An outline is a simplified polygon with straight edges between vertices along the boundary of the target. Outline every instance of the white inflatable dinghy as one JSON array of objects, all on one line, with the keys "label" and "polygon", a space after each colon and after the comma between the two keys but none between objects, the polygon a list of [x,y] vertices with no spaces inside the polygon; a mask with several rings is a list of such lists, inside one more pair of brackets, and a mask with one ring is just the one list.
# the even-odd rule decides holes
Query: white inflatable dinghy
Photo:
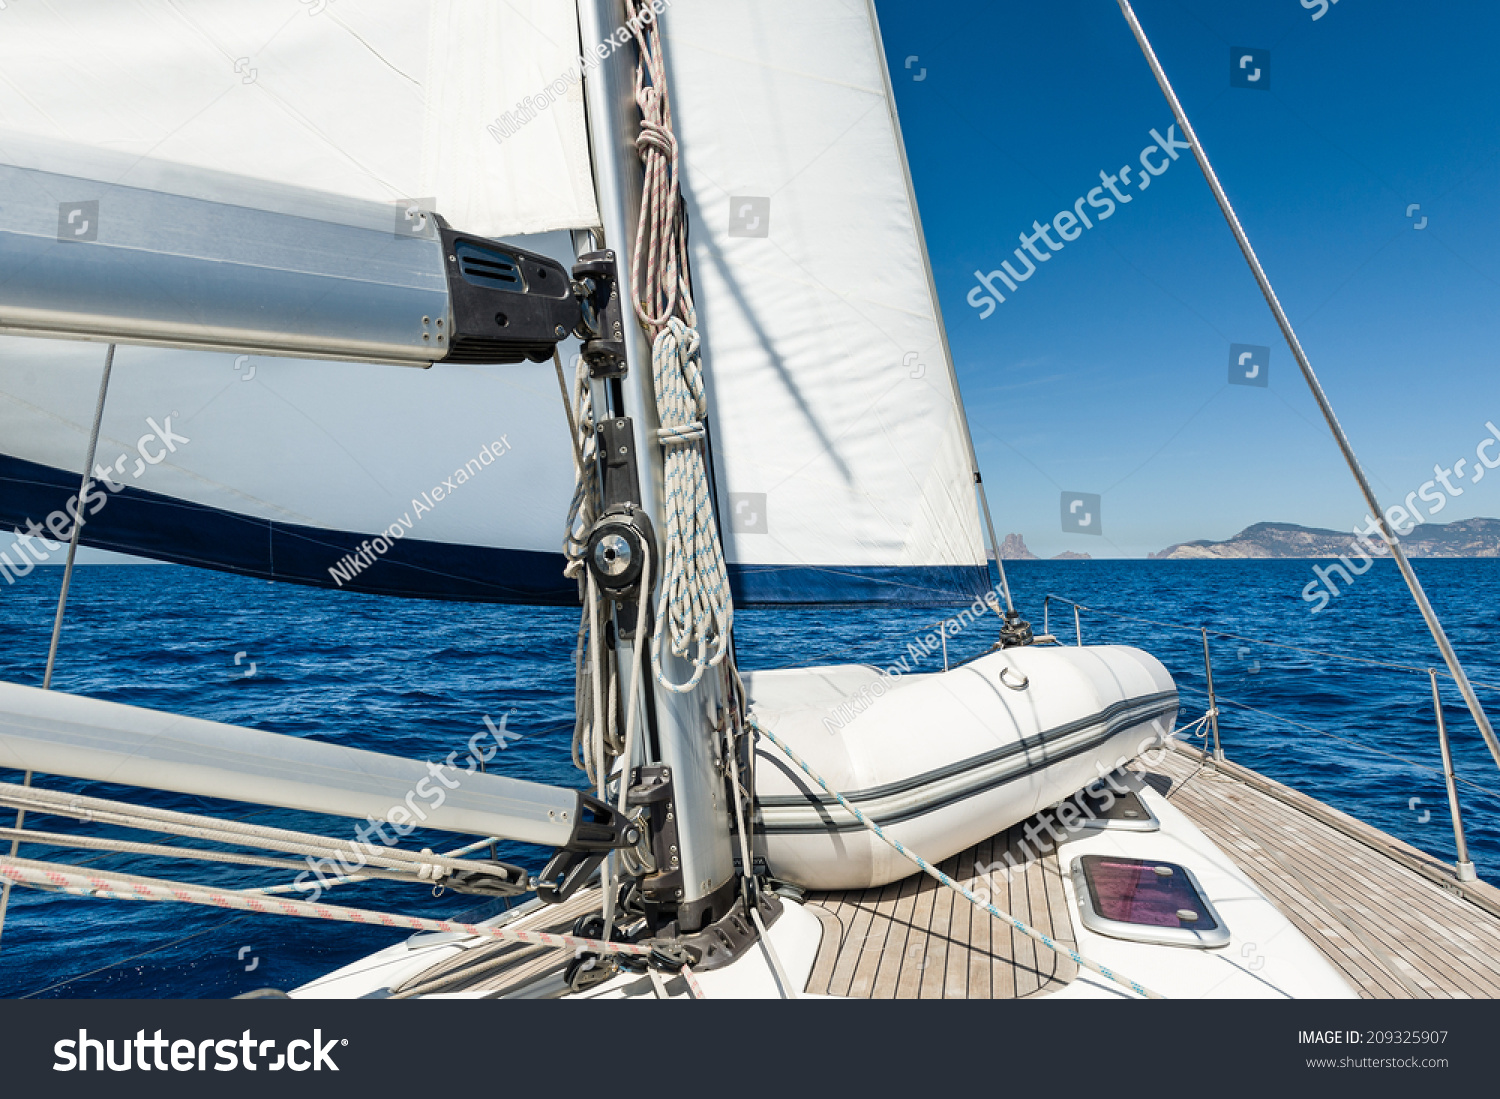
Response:
[{"label": "white inflatable dinghy", "polygon": [[[1030,647],[1000,650],[943,673],[895,675],[872,666],[852,665],[756,672],[745,675],[752,714],[888,834],[934,864],[1089,786],[1170,734],[1177,714],[1178,694],[1168,671],[1148,653],[1124,646]],[[774,876],[812,889],[864,889],[907,877],[914,867],[858,823],[762,736],[756,748],[756,849]]]}]

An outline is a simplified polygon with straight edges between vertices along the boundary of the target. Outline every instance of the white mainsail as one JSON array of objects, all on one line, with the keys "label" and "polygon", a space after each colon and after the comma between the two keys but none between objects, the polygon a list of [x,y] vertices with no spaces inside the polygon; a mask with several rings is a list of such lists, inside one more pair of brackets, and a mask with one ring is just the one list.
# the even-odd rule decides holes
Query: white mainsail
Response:
[{"label": "white mainsail", "polygon": [[[676,0],[663,19],[681,134],[727,556],[739,603],[968,601],[987,586],[966,438],[906,170],[873,9],[810,10],[779,2],[746,8]],[[265,0],[84,0],[64,6],[14,6],[0,44],[0,130],[142,159],[139,174],[161,161],[361,200],[438,210],[456,229],[505,238],[571,264],[570,230],[598,225],[578,57],[586,48],[572,0],[343,0],[294,4]],[[138,441],[168,414],[188,443],[139,471],[84,528],[90,545],[267,577],[392,594],[539,603],[574,601],[557,548],[573,477],[559,395],[550,364],[415,369],[145,347],[121,347],[104,420],[99,456],[134,469]],[[0,521],[38,522],[75,492],[103,354],[98,344],[0,336]],[[730,227],[730,197],[769,199],[770,235]],[[504,440],[505,457],[456,478],[482,450]],[[402,538],[378,557],[359,547],[395,526]],[[456,480],[435,508],[431,490]]]},{"label": "white mainsail", "polygon": [[[100,152],[107,183],[150,187],[160,162],[201,170],[202,197],[234,201],[236,194],[213,194],[215,173],[388,205],[393,232],[406,205],[437,211],[463,231],[501,237],[573,263],[567,231],[598,225],[578,65],[579,29],[571,0],[341,0],[335,3],[80,0],[66,5],[26,5],[8,10],[0,62],[0,158],[32,164],[44,143]],[[370,535],[403,525],[412,540],[379,566],[386,574],[378,590],[544,602],[574,597],[555,562],[573,472],[551,364],[418,370],[143,347],[120,348],[98,452],[104,465],[127,456],[114,478],[126,488],[87,528],[93,544],[180,561],[313,582],[343,583],[328,572]],[[104,350],[95,343],[0,337],[0,427],[6,520],[40,522],[76,488]],[[136,473],[138,440],[167,415],[188,442]],[[434,508],[433,492],[462,469],[453,497]],[[493,569],[484,551],[501,552],[511,568]],[[504,460],[480,458],[503,440]]]},{"label": "white mainsail", "polygon": [[[577,13],[570,0],[388,0],[70,0],[65,4],[11,5],[0,47],[0,123],[13,132],[380,202],[426,201],[467,232],[495,237],[598,225],[580,83],[576,78],[551,86],[575,67],[579,50]],[[548,101],[526,124],[498,139],[487,130],[529,97]]]}]

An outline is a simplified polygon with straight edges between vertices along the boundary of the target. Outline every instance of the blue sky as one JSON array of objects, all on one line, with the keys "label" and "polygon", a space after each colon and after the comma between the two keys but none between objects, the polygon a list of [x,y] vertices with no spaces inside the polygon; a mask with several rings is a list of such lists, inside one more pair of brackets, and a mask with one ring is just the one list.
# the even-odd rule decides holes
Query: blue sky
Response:
[{"label": "blue sky", "polygon": [[[1181,540],[1226,537],[1262,519],[1346,529],[1365,515],[1361,501],[1190,152],[1123,204],[1051,255],[985,319],[967,301],[976,277],[1014,259],[1020,233],[1066,209],[1126,163],[1137,185],[1140,154],[1173,119],[1114,0],[1050,0],[1042,4],[877,0],[882,29],[934,271],[997,528],[1023,533],[1034,552],[1138,557]],[[1319,19],[1298,0],[1139,0],[1135,7],[1384,504],[1396,502],[1473,450],[1500,416],[1500,186],[1500,87],[1494,77],[1500,6],[1473,1],[1413,6],[1393,0],[1340,0]],[[1102,537],[1061,531],[1061,492],[1102,493]],[[1436,521],[1500,514],[1500,473],[1452,498]],[[1271,347],[1267,388],[1228,384],[1231,343]],[[1270,50],[1269,89],[1230,87],[1231,54],[1237,46]]]}]

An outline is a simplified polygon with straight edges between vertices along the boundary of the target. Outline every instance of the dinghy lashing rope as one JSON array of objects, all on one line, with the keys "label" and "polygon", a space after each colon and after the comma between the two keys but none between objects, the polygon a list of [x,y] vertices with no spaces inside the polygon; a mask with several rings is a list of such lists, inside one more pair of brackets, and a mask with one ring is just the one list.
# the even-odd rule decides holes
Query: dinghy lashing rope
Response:
[{"label": "dinghy lashing rope", "polygon": [[1022,934],[1070,960],[1147,999],[1161,999],[1165,997],[1055,941],[1045,934],[985,901],[891,837],[834,789],[799,755],[751,716],[747,719],[749,726],[765,737],[869,831],[938,882],[962,896],[974,906],[1007,923]]}]

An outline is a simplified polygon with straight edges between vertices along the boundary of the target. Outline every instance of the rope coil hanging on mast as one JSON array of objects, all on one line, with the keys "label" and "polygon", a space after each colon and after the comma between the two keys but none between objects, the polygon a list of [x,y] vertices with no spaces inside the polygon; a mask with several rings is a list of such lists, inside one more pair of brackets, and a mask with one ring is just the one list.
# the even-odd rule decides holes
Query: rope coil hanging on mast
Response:
[{"label": "rope coil hanging on mast", "polygon": [[[652,642],[652,664],[657,681],[670,692],[687,693],[697,688],[707,669],[721,667],[729,656],[733,611],[726,566],[719,537],[706,461],[706,396],[687,250],[688,222],[680,188],[680,160],[667,90],[661,37],[654,17],[634,0],[627,0],[627,13],[639,50],[633,94],[642,116],[636,146],[644,167],[643,189],[632,263],[635,313],[652,342],[653,377],[660,428],[656,436],[663,449],[665,499],[660,584]],[[692,661],[693,673],[685,682],[674,682],[661,664],[664,640],[673,654]]]},{"label": "rope coil hanging on mast", "polygon": [[[738,837],[743,899],[773,960],[775,956],[761,923],[748,821],[754,801],[754,751],[746,725],[746,693],[736,667],[732,645],[733,604],[709,474],[706,386],[688,251],[689,222],[681,190],[680,149],[674,132],[660,29],[655,14],[638,0],[626,0],[626,16],[638,48],[633,94],[641,116],[636,146],[643,168],[642,196],[632,258],[633,309],[652,346],[653,387],[658,418],[657,440],[663,451],[663,522],[658,594],[651,643],[652,674],[663,689],[682,695],[697,689],[710,668],[719,671],[723,703],[714,707],[713,723],[733,809],[731,824]],[[683,682],[674,681],[663,664],[664,643],[678,657],[692,662],[692,674]]]}]

